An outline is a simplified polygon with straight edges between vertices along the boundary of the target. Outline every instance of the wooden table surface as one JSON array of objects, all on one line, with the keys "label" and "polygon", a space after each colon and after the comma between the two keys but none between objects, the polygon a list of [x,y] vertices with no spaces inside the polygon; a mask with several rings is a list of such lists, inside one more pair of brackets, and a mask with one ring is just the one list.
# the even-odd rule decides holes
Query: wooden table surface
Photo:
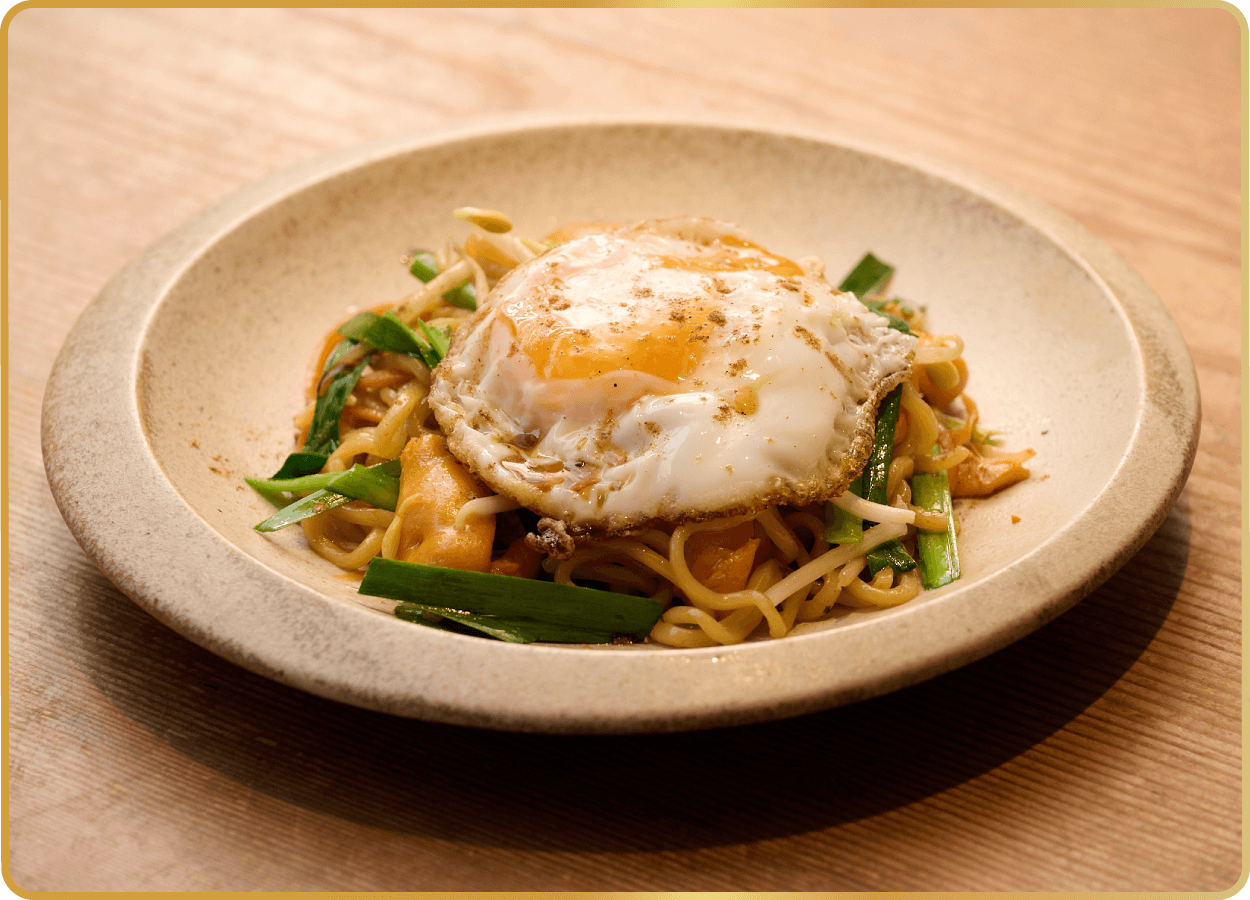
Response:
[{"label": "wooden table surface", "polygon": [[[360,10],[24,10],[9,25],[8,338],[7,879],[21,890],[1228,890],[1241,878],[1241,231],[1241,21],[1225,10]],[[43,474],[38,439],[41,398],[53,357],[80,310],[127,258],[198,210],[265,174],[362,141],[513,110],[707,112],[860,133],[946,156],[1039,195],[1112,245],[1161,295],[1193,352],[1205,408],[1194,471],[1175,509],[1139,555],[1078,607],[1017,644],[951,675],[850,707],[766,725],[668,736],[578,738],[496,733],[396,719],[324,701],[254,676],[190,644],[134,606],[91,565],[59,517]]]}]

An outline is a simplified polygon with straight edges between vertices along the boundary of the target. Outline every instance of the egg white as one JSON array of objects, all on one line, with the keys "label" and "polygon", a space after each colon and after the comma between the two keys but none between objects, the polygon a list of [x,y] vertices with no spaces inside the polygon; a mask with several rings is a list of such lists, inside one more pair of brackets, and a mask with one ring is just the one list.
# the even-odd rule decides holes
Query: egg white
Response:
[{"label": "egg white", "polygon": [[862,469],[871,447],[877,405],[886,392],[909,374],[916,341],[820,278],[750,242],[736,226],[708,219],[682,218],[649,222],[574,239],[524,263],[499,282],[475,315],[458,329],[449,352],[434,374],[429,401],[454,455],[495,491],[544,516],[562,521],[570,534],[615,534],[656,522],[675,522],[754,512],[776,503],[804,504],[839,494]]}]

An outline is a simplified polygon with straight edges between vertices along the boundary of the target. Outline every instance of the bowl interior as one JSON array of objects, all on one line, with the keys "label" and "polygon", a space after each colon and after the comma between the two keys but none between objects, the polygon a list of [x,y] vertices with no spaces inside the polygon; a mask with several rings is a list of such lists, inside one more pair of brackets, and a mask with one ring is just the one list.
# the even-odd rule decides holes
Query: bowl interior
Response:
[{"label": "bowl interior", "polygon": [[820,255],[834,281],[868,250],[898,267],[893,292],[928,309],[930,330],[963,336],[971,374],[968,392],[979,404],[983,426],[1000,430],[1004,449],[1034,448],[1033,478],[996,497],[963,505],[961,546],[964,579],[892,611],[852,614],[817,627],[820,631],[905,614],[912,605],[940,602],[1033,552],[1080,515],[1112,477],[1135,426],[1144,387],[1132,330],[1111,293],[1089,269],[1047,235],[984,195],[887,156],[814,140],[728,129],[623,125],[550,127],[482,136],[379,156],[298,189],[239,223],[198,254],[165,291],[146,328],[137,394],[151,453],[179,495],[215,533],[270,569],[337,601],[357,603],[356,580],[308,552],[297,529],[266,536],[251,530],[272,509],[243,483],[244,476],[271,474],[290,449],[313,358],[324,334],[353,311],[401,298],[416,286],[401,258],[417,247],[436,247],[460,226],[449,213],[464,204],[508,211],[521,234],[538,237],[564,221],[626,221],[685,214],[712,216],[738,223],[769,249],[791,257]]}]

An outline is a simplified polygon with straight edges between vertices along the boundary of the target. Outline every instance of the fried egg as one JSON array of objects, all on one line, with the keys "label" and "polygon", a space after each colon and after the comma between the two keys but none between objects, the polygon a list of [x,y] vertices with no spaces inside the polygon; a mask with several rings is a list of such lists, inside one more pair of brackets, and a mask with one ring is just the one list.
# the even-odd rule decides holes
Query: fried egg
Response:
[{"label": "fried egg", "polygon": [[816,274],[759,246],[734,225],[701,217],[651,221],[574,238],[517,267],[499,282],[474,316],[458,329],[447,356],[434,373],[429,400],[452,454],[493,490],[564,526],[572,536],[617,534],[648,525],[758,512],[773,503],[804,504],[840,494],[863,468],[871,447],[877,406],[886,392],[909,375],[916,341]]}]

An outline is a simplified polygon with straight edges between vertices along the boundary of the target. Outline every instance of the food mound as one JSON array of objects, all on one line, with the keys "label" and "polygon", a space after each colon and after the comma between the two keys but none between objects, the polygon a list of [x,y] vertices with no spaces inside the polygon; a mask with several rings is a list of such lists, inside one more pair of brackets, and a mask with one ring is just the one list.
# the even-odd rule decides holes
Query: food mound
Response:
[{"label": "food mound", "polygon": [[455,212],[473,230],[437,253],[414,251],[408,266],[425,285],[401,301],[356,314],[324,341],[298,425],[297,447],[272,477],[247,481],[279,509],[256,528],[269,533],[298,523],[311,550],[348,572],[364,572],[359,592],[392,600],[397,618],[443,630],[513,642],[645,642],[692,649],[786,635],[804,623],[833,619],[849,609],[892,607],[960,578],[957,499],[987,497],[1028,477],[1029,451],[1003,454],[979,424],[959,337],[926,333],[924,311],[887,294],[893,268],[868,253],[835,288],[814,256],[793,261],[764,249],[729,223],[694,217],[563,227],[540,243],[514,235],[503,213],[466,207]]}]

